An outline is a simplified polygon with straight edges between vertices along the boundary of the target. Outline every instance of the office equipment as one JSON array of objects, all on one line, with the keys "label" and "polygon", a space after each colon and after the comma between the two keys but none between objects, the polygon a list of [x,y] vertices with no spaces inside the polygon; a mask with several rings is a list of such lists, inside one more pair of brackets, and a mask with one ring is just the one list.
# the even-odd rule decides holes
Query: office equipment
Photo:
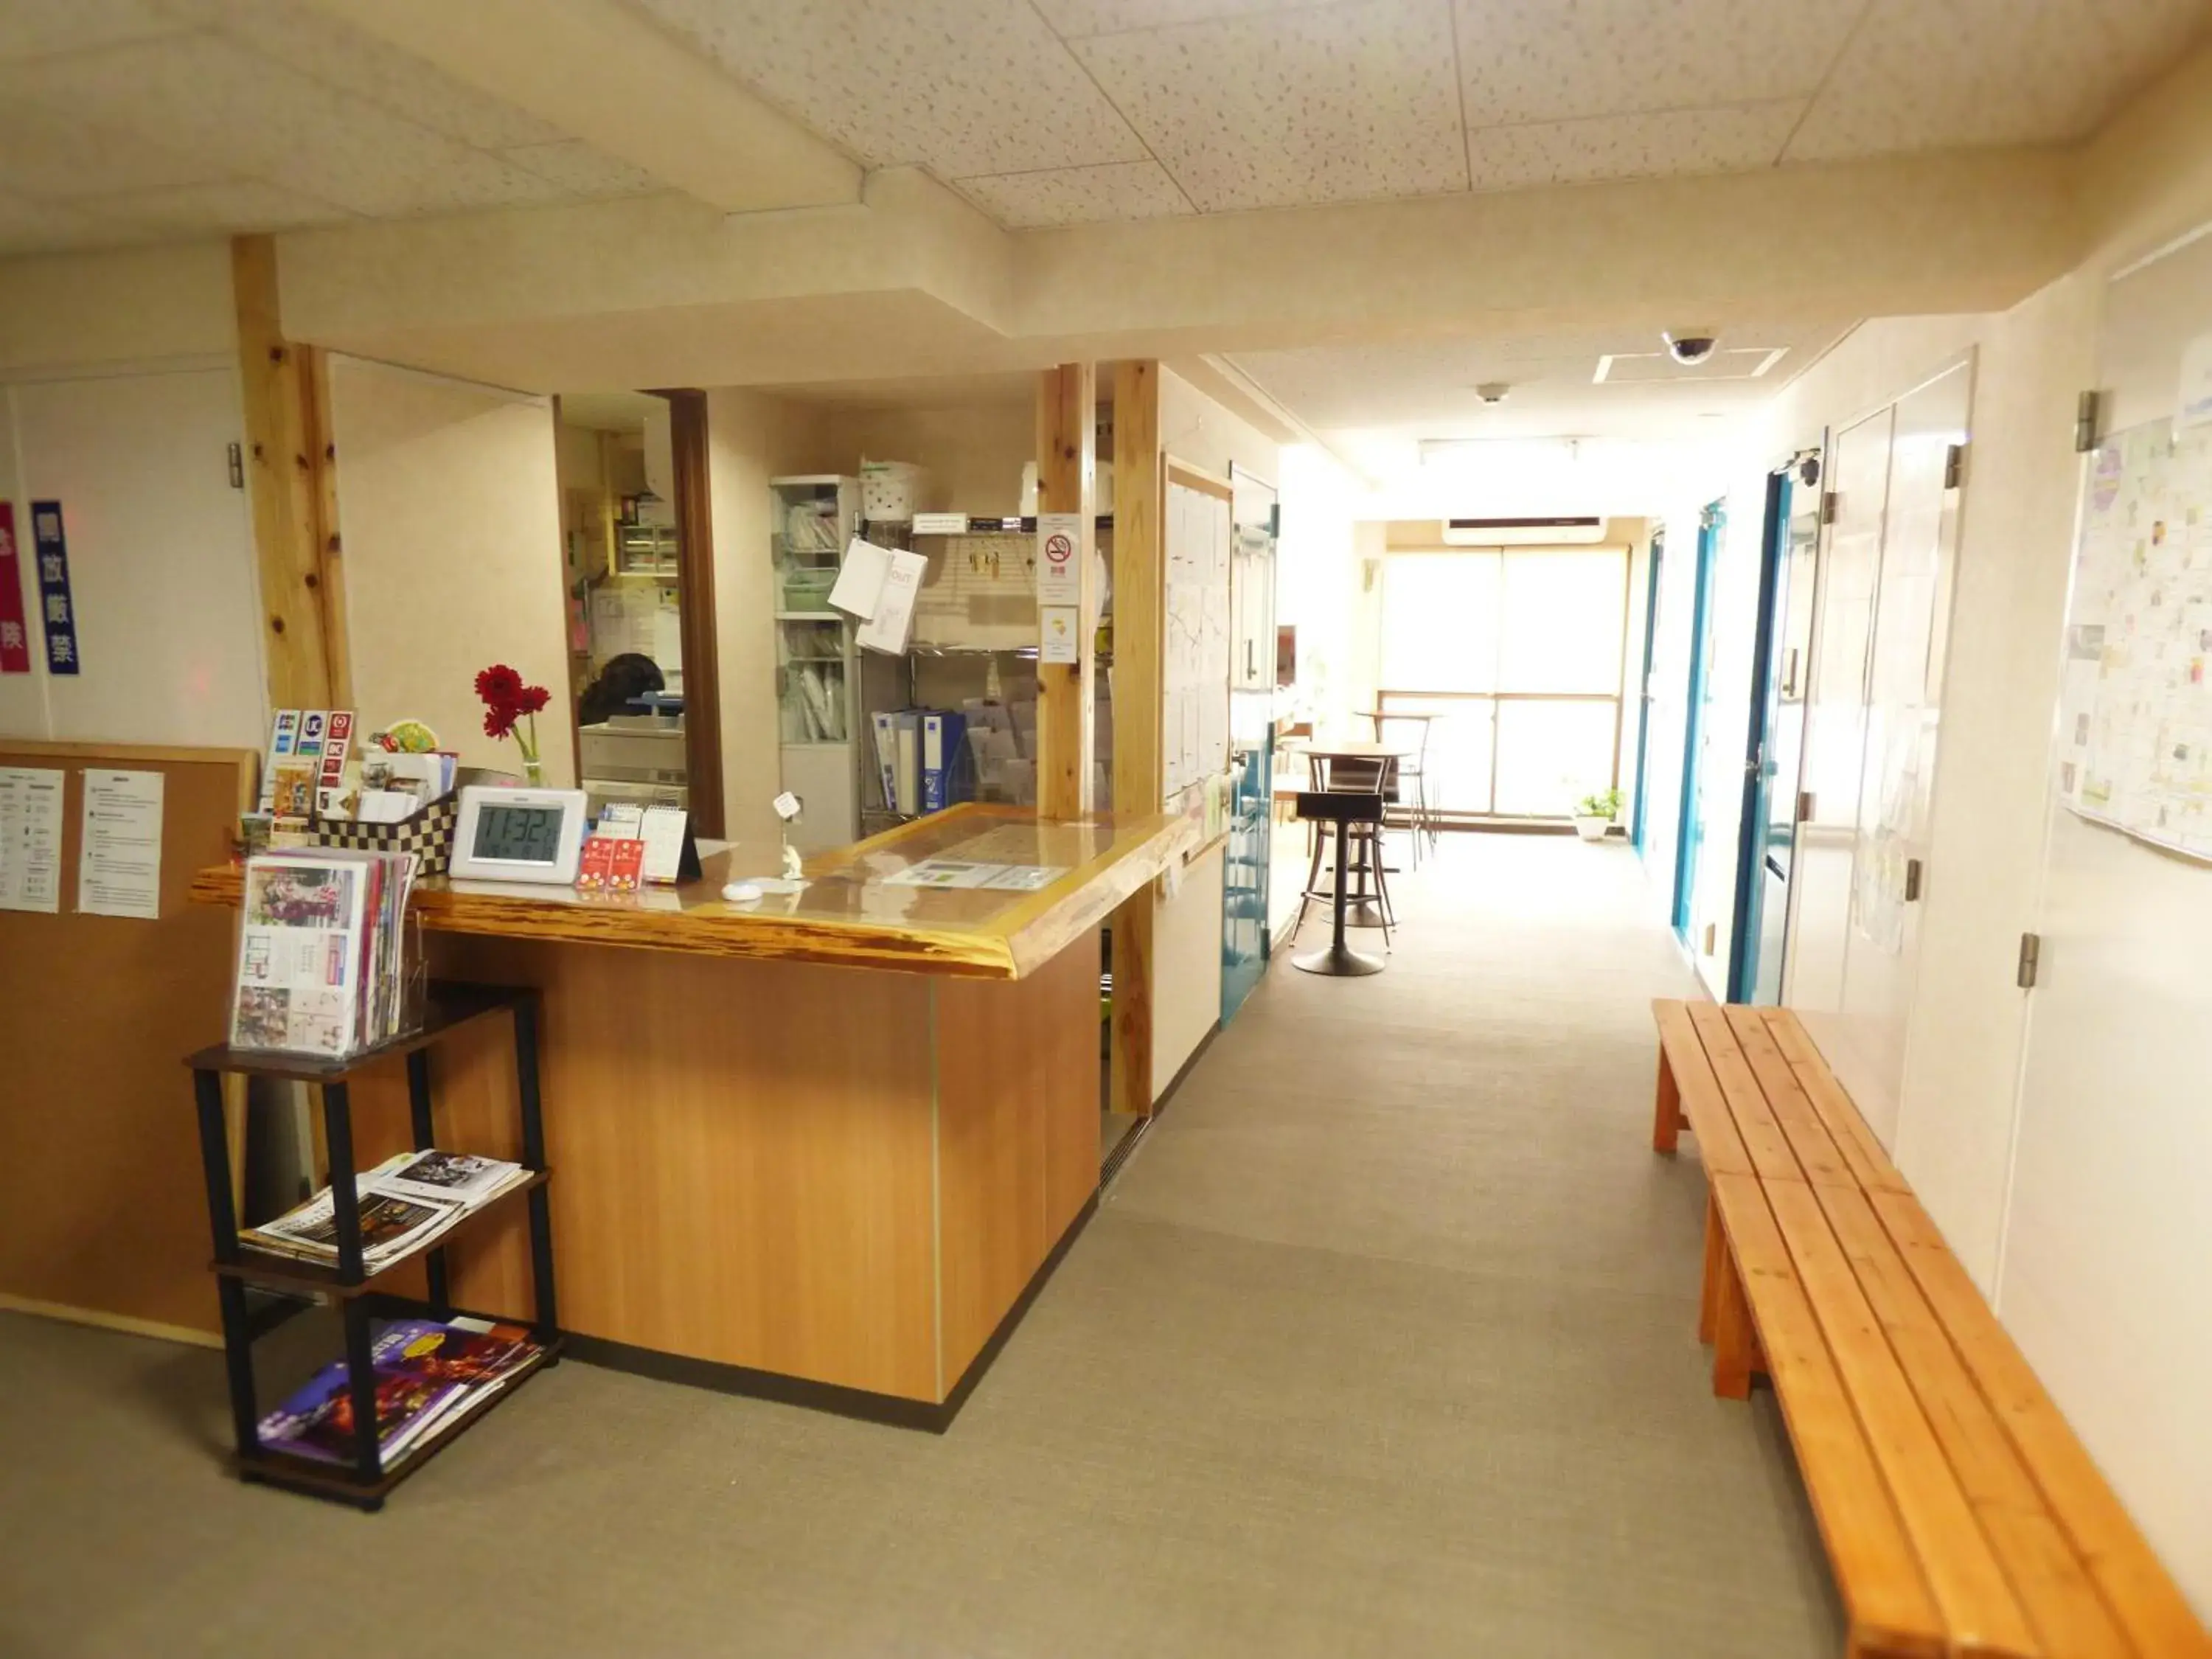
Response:
[{"label": "office equipment", "polygon": [[586,817],[586,798],[583,791],[471,786],[462,788],[451,869],[455,877],[562,885],[571,885],[576,878]]}]

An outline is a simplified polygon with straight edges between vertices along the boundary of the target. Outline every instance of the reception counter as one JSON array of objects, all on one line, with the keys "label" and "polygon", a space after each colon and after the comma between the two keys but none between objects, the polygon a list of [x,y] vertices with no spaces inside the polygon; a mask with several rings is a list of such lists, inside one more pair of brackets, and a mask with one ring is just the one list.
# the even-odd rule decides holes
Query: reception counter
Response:
[{"label": "reception counter", "polygon": [[[1115,907],[1181,857],[1194,832],[1172,817],[1044,823],[1013,808],[960,806],[811,861],[801,890],[733,905],[720,897],[726,880],[775,869],[774,849],[732,848],[707,858],[702,881],[629,896],[431,878],[414,897],[433,978],[531,986],[542,991],[541,1078],[562,1323],[583,1356],[928,1425],[948,1421],[994,1342],[1095,1198],[1098,1174],[1101,1048],[1098,927]],[[439,1144],[514,1157],[512,1042],[503,1025],[486,1021],[441,1046],[434,1083]],[[455,1244],[453,1295],[461,1305],[492,1311],[527,1307],[527,1254],[520,1231]],[[353,1091],[360,1163],[407,1145],[406,1078],[397,1061]],[[236,903],[239,872],[218,868],[195,879],[195,899]]]}]

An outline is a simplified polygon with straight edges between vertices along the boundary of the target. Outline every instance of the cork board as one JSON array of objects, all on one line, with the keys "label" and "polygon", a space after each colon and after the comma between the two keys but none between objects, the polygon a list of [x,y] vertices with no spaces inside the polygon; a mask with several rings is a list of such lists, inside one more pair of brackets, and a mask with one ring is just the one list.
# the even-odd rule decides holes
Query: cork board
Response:
[{"label": "cork board", "polygon": [[[238,814],[252,806],[258,758],[249,750],[0,740],[0,766],[43,767],[65,772],[62,886],[58,915],[0,911],[0,1169],[8,1171],[9,1221],[0,1231],[0,1304],[151,1334],[202,1339],[219,1331],[192,1086],[182,1057],[223,1037],[236,916],[230,909],[189,904],[185,893],[193,872],[228,858]],[[166,775],[159,920],[76,914],[84,771],[88,768],[158,771]]]}]

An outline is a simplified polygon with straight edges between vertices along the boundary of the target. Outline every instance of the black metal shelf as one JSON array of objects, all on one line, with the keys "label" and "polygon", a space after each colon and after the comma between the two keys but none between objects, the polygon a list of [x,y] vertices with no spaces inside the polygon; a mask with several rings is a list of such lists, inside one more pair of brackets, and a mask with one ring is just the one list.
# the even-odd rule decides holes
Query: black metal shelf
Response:
[{"label": "black metal shelf", "polygon": [[[439,984],[422,1030],[367,1052],[332,1060],[215,1046],[191,1057],[209,1212],[239,1475],[376,1510],[392,1487],[529,1376],[556,1361],[560,1349],[541,1108],[537,1033],[541,997],[534,988]],[[436,1146],[429,1062],[433,1044],[461,1026],[502,1008],[513,1018],[522,1164],[532,1174],[431,1240],[369,1273],[364,1264],[349,1084],[355,1073],[397,1057],[405,1061],[414,1148],[426,1152]],[[507,1200],[520,1194],[526,1203],[534,1309],[527,1324],[541,1351],[498,1389],[441,1424],[392,1471],[383,1466],[378,1429],[371,1320],[377,1316],[453,1318],[445,1249],[454,1237],[490,1214],[512,1212]],[[230,1185],[230,1163],[222,1078],[228,1071],[319,1085],[326,1141],[338,1262],[331,1268],[257,1249],[240,1238]],[[327,1297],[337,1303],[343,1319],[347,1388],[354,1426],[354,1456],[348,1464],[328,1465],[267,1448],[261,1443],[251,1345],[268,1325],[254,1317],[247,1302],[248,1283],[297,1297]],[[375,1292],[371,1284],[417,1259],[425,1263],[428,1297],[416,1301]]]}]

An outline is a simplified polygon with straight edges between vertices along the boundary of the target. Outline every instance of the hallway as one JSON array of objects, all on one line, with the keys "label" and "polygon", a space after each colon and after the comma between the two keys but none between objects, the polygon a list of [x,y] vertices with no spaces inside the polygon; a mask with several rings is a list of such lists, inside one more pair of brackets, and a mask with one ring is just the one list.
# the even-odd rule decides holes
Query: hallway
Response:
[{"label": "hallway", "polygon": [[[1349,981],[1276,969],[1185,1083],[947,1436],[939,1439],[568,1364],[515,1401],[373,1519],[228,1481],[212,1466],[224,1431],[218,1355],[1,1315],[0,1651],[13,1656],[230,1654],[378,1651],[428,1614],[480,1654],[1257,1656],[1484,1655],[1505,1659],[1810,1659],[1840,1650],[1841,1623],[1771,1394],[1746,1407],[1712,1399],[1693,1324],[1704,1188],[1692,1154],[1668,1165],[1646,1146],[1654,1048],[1647,999],[1690,988],[1626,848],[1501,835],[1455,837],[1400,891],[1407,922],[1387,974]],[[387,1590],[349,1605],[333,1585]]]}]

